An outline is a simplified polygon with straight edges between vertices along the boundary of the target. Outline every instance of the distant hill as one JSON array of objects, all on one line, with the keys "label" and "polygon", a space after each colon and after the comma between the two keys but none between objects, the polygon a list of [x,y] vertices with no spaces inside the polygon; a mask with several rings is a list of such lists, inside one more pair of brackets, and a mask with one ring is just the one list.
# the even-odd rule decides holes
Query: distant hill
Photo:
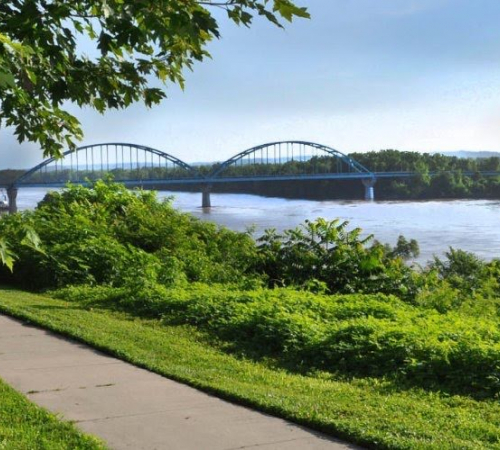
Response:
[{"label": "distant hill", "polygon": [[461,150],[459,151],[434,152],[432,153],[438,153],[442,154],[446,156],[452,156],[460,158],[481,158],[500,157],[500,152],[488,151],[471,151]]}]

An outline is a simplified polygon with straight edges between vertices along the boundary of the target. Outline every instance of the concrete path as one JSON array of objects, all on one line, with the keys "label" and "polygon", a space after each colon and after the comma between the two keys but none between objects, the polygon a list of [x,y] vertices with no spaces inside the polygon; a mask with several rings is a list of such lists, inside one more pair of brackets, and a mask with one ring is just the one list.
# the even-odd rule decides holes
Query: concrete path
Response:
[{"label": "concrete path", "polygon": [[114,449],[223,450],[252,448],[266,450],[351,449],[355,447],[280,419],[233,404],[103,354],[83,345],[0,314],[0,377],[34,402],[75,422],[84,431],[101,437]]}]

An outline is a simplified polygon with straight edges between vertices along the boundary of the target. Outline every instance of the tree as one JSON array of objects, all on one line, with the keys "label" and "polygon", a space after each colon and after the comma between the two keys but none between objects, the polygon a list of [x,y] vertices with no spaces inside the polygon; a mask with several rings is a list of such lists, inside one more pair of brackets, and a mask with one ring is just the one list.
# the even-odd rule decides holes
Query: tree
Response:
[{"label": "tree", "polygon": [[[192,68],[193,63],[209,56],[206,47],[209,41],[220,36],[217,22],[211,11],[217,8],[225,10],[230,20],[249,27],[255,14],[262,16],[277,26],[282,26],[282,20],[290,21],[295,17],[308,17],[307,9],[297,6],[290,0],[74,0],[13,0],[0,3],[0,125],[12,126],[19,141],[29,140],[39,143],[45,155],[60,156],[64,148],[74,149],[83,135],[79,121],[64,109],[65,103],[72,102],[80,106],[88,105],[102,113],[109,109],[125,108],[134,102],[142,101],[148,106],[159,103],[165,96],[163,88],[155,87],[155,80],[184,85],[183,70]],[[91,44],[94,55],[87,56],[82,50],[82,43]]]},{"label": "tree", "polygon": [[408,240],[403,236],[401,234],[398,238],[396,245],[389,253],[389,257],[395,258],[399,257],[406,260],[413,258],[417,258],[420,254],[419,243],[414,239]]}]

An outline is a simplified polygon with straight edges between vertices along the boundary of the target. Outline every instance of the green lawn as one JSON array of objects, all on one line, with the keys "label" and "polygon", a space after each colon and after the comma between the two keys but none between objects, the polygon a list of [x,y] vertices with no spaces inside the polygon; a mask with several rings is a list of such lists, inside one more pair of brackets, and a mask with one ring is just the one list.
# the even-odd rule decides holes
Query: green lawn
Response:
[{"label": "green lawn", "polygon": [[0,291],[0,310],[77,339],[135,364],[224,397],[367,446],[398,449],[415,448],[460,449],[500,448],[500,403],[493,400],[481,401],[416,389],[403,389],[387,381],[376,379],[335,380],[328,376],[304,376],[273,368],[268,364],[239,359],[207,344],[207,339],[196,329],[186,326],[165,326],[158,321],[142,319],[104,309],[95,308],[5,288]]},{"label": "green lawn", "polygon": [[8,386],[0,379],[0,449],[12,450],[43,449],[51,450],[64,449],[85,449],[92,450],[107,448],[95,438],[85,435],[79,431],[70,423],[61,421],[54,415],[36,406],[30,402],[22,395]]}]

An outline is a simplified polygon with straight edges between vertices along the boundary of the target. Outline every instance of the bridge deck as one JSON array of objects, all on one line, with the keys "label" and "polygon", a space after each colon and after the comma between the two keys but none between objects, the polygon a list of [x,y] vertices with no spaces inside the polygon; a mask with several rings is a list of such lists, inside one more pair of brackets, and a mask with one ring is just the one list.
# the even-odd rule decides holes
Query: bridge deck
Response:
[{"label": "bridge deck", "polygon": [[[303,181],[344,180],[353,180],[393,178],[407,178],[417,176],[418,172],[375,172],[371,174],[356,172],[351,173],[333,174],[314,174],[292,175],[264,175],[224,177],[223,176],[215,177],[172,178],[164,179],[138,179],[114,180],[129,186],[174,185],[190,185],[252,182],[263,181],[269,182],[276,181]],[[39,182],[35,183],[23,182],[16,185],[18,187],[63,187],[68,183],[63,181],[57,182],[46,182],[48,183]],[[468,176],[478,175],[488,177],[500,176],[500,172],[492,171],[484,171],[482,172],[462,172],[463,175]],[[77,184],[89,184],[89,180],[77,180],[71,182]],[[10,185],[4,184],[0,184],[0,188],[7,189]],[[435,176],[439,172],[430,172],[429,176]]]}]

